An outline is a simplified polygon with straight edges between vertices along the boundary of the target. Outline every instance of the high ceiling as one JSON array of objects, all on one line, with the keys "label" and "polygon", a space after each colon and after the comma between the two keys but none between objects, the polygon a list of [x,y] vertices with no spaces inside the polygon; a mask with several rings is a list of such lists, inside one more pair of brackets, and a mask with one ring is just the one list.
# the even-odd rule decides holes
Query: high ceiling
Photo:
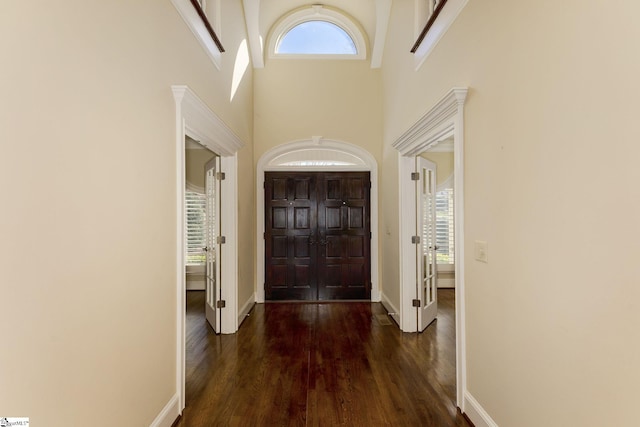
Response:
[{"label": "high ceiling", "polygon": [[269,33],[274,24],[290,12],[300,8],[314,4],[320,4],[343,11],[361,26],[365,33],[369,47],[367,57],[371,59],[372,68],[381,66],[382,52],[392,0],[327,0],[319,2],[312,2],[301,0],[243,0],[247,28],[254,67],[259,68],[264,67],[264,53],[263,49],[267,44]]}]

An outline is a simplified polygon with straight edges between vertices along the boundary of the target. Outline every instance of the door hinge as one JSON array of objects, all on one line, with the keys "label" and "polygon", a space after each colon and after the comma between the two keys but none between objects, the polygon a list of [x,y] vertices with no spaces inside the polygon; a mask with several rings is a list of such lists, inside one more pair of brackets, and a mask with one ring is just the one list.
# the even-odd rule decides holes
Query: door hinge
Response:
[{"label": "door hinge", "polygon": [[419,244],[420,242],[420,236],[412,236],[411,239],[412,244]]},{"label": "door hinge", "polygon": [[226,243],[226,237],[224,236],[217,236],[216,239],[216,243],[218,244],[222,244]]},{"label": "door hinge", "polygon": [[420,173],[418,172],[412,172],[411,175],[411,180],[414,181],[418,181],[420,178]]},{"label": "door hinge", "polygon": [[412,302],[412,306],[415,307],[420,307],[421,305],[421,301],[418,299],[413,299]]},{"label": "door hinge", "polygon": [[223,172],[217,172],[216,176],[217,180],[225,180],[226,178],[226,174]]},{"label": "door hinge", "polygon": [[226,306],[226,301],[224,300],[218,300],[216,303],[216,308],[225,308]]}]

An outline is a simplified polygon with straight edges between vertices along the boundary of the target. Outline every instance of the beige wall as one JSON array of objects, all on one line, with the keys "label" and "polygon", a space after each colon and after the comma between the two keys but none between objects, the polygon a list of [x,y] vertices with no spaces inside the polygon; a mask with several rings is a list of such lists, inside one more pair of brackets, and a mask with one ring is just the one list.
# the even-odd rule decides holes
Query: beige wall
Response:
[{"label": "beige wall", "polygon": [[436,165],[436,182],[438,187],[450,179],[452,185],[453,184],[454,158],[453,152],[436,152],[428,151],[421,154],[421,156],[435,163]]},{"label": "beige wall", "polygon": [[381,155],[382,113],[381,74],[379,69],[371,69],[369,61],[347,60],[291,60],[273,59],[267,61],[264,69],[255,70],[255,125],[255,146],[254,159],[256,163],[263,154],[278,145],[299,140],[308,140],[315,136],[351,143],[366,149],[380,165]]},{"label": "beige wall", "polygon": [[[640,4],[622,1],[603,10],[599,4],[574,0],[530,2],[500,0],[492,2],[471,1],[420,71],[414,73],[412,56],[397,46],[411,46],[412,2],[394,2],[383,72],[384,92],[384,180],[389,182],[384,205],[393,195],[396,161],[388,146],[453,86],[471,87],[465,107],[465,215],[468,390],[500,426],[636,426],[635,408],[640,372],[636,367],[640,354],[639,266],[640,234],[636,219],[640,217],[640,169],[638,165],[640,132],[636,126],[637,96],[640,92],[640,57],[636,54],[640,31],[636,21]],[[488,265],[473,260],[473,241],[488,241]],[[602,158],[602,144],[609,145],[615,156]],[[384,256],[385,269],[397,263]]]},{"label": "beige wall", "polygon": [[[4,206],[0,211],[0,299],[3,308],[0,335],[5,348],[0,354],[0,411],[3,415],[28,416],[35,425],[60,426],[73,425],[112,426],[114,413],[122,425],[148,426],[175,393],[176,205],[175,109],[170,84],[188,84],[248,145],[240,154],[240,170],[251,170],[252,106],[250,69],[232,104],[229,100],[233,60],[244,35],[241,1],[225,2],[223,8],[237,25],[226,25],[222,34],[226,49],[222,71],[216,70],[170,2],[124,1],[93,2],[66,0],[62,2],[6,2],[0,14],[0,80],[5,82],[0,107],[0,194]],[[241,248],[253,239],[250,222],[241,216]],[[251,210],[251,193],[240,195],[240,210]]]},{"label": "beige wall", "polygon": [[205,185],[205,174],[204,172],[206,163],[216,154],[206,149],[185,149],[185,176],[187,183],[204,189]]},{"label": "beige wall", "polygon": [[283,60],[274,59],[267,61],[264,69],[255,70],[255,155],[256,161],[268,150],[283,143],[310,138],[315,135],[351,143],[366,148],[379,162],[381,155],[382,106],[380,70],[371,69],[368,61]]}]

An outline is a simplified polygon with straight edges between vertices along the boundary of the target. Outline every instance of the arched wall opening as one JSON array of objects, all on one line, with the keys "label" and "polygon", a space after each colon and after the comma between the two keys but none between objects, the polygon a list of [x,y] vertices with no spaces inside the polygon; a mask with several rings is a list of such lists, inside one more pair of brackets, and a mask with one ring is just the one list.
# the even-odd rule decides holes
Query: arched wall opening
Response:
[{"label": "arched wall opening", "polygon": [[377,163],[374,157],[366,150],[358,146],[345,142],[314,137],[310,139],[286,143],[273,148],[262,155],[257,163],[256,184],[257,247],[256,258],[257,270],[256,302],[261,303],[265,302],[265,246],[264,241],[261,237],[265,232],[265,225],[264,172],[269,171],[370,171],[371,187],[370,201],[371,205],[371,301],[380,302],[379,276],[378,215],[378,182]]}]

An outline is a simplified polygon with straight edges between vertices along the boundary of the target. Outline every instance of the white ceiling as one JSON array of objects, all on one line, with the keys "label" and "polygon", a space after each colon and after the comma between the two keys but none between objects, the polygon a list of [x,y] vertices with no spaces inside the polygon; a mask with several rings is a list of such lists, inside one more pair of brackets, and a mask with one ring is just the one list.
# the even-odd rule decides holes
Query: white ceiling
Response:
[{"label": "white ceiling", "polygon": [[392,0],[326,0],[315,2],[311,2],[303,0],[243,0],[247,29],[249,36],[249,43],[254,67],[261,69],[264,65],[264,57],[263,46],[267,45],[270,30],[279,19],[296,9],[314,4],[320,4],[340,10],[344,12],[360,25],[365,32],[369,48],[367,58],[372,61],[372,67],[376,68],[381,66],[382,52],[386,35],[386,31]]}]

